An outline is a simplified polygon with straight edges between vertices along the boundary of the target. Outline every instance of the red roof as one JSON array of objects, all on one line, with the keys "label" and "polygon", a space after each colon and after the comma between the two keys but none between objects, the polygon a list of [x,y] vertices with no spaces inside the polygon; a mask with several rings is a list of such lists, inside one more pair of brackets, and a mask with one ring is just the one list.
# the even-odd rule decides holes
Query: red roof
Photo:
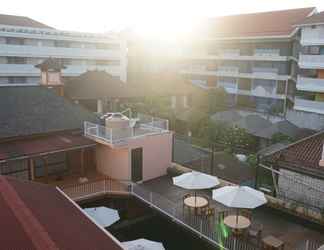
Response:
[{"label": "red roof", "polygon": [[18,140],[7,142],[0,143],[0,161],[16,158],[24,157],[28,157],[44,153],[60,151],[63,151],[80,147],[86,147],[95,146],[95,144],[92,140],[88,139],[81,135],[65,134],[56,134],[54,135],[49,135],[30,139]]},{"label": "red roof", "polygon": [[291,35],[295,28],[293,25],[306,18],[314,9],[313,7],[311,8],[305,8],[285,10],[277,11],[246,14],[227,16],[219,17],[208,20],[208,35],[212,38],[248,37],[273,36],[287,36]]},{"label": "red roof", "polygon": [[9,15],[4,14],[0,14],[0,24],[3,25],[21,26],[23,27],[42,28],[53,29],[53,28],[45,24],[39,22],[28,17],[23,16]]},{"label": "red roof", "polygon": [[267,157],[267,159],[273,162],[277,162],[281,167],[285,167],[292,168],[311,174],[320,175],[324,175],[324,167],[319,166],[319,162],[322,156],[322,152],[324,139],[324,132],[322,131],[292,144],[283,149],[279,150]]},{"label": "red roof", "polygon": [[104,232],[97,226],[86,216],[69,200],[60,192],[56,188],[41,184],[23,181],[13,178],[0,176],[0,189],[1,229],[1,249],[26,249],[30,250],[37,249],[60,249],[69,250],[76,249],[83,250],[96,249],[122,250],[121,246],[111,235]]},{"label": "red roof", "polygon": [[296,24],[297,26],[302,25],[300,26],[306,25],[319,24],[323,24],[324,22],[324,11],[322,12],[320,12],[310,16],[304,19]]}]

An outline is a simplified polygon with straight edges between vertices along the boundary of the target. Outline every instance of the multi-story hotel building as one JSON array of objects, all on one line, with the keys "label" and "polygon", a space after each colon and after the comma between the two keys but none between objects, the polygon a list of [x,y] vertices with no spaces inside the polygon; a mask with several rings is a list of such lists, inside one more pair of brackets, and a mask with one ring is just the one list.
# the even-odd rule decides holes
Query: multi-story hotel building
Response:
[{"label": "multi-story hotel building", "polygon": [[127,81],[127,56],[126,43],[116,34],[99,34],[74,32],[58,30],[26,17],[6,15],[0,15],[0,85],[19,84],[38,84],[40,74],[38,69],[33,66],[50,57],[61,59],[63,64],[67,67],[63,71],[63,77],[70,77],[77,76],[89,70],[104,70],[123,81]]},{"label": "multi-story hotel building", "polygon": [[297,90],[294,108],[297,110],[316,113],[320,114],[324,114],[324,12],[320,12],[309,17],[304,20],[297,25],[300,29],[300,43],[302,47],[300,53],[298,63],[300,69],[298,73],[297,82]]},{"label": "multi-story hotel building", "polygon": [[288,106],[294,101],[295,83],[297,68],[297,59],[299,44],[296,36],[298,29],[292,25],[297,23],[313,13],[315,8],[298,9],[229,16],[216,18],[208,20],[201,39],[197,39],[194,43],[189,45],[183,54],[185,58],[185,69],[180,71],[194,83],[207,87],[223,87],[229,95],[231,104],[251,108],[262,111],[268,111],[276,113],[283,113]]}]

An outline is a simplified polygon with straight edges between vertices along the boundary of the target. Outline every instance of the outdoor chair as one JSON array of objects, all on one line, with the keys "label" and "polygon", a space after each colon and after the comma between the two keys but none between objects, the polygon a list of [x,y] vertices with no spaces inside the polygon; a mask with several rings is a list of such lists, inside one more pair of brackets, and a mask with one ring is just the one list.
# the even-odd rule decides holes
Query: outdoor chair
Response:
[{"label": "outdoor chair", "polygon": [[249,240],[256,241],[256,243],[259,247],[261,240],[262,236],[263,226],[261,223],[252,223],[250,227],[249,227],[247,231]]},{"label": "outdoor chair", "polygon": [[249,219],[250,221],[252,216],[252,211],[248,209],[242,209],[240,213],[241,215]]}]

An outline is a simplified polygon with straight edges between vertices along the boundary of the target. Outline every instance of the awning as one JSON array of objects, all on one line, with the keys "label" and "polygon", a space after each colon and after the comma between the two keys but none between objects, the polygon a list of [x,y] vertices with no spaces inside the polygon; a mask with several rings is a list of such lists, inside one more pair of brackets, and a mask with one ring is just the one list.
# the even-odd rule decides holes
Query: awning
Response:
[{"label": "awning", "polygon": [[66,151],[74,150],[88,147],[92,147],[96,145],[96,143],[89,139],[88,139],[81,135],[63,134],[57,134],[55,135],[50,135],[31,139],[19,140],[9,142],[1,143],[0,146],[0,163],[10,160],[16,160],[34,157],[37,156],[55,153]]}]

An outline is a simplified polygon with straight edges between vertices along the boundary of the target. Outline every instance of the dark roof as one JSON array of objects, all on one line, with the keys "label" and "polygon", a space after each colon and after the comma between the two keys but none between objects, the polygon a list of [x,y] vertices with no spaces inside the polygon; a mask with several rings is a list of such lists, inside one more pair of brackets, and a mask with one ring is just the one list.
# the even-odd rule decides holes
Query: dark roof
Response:
[{"label": "dark roof", "polygon": [[262,116],[254,114],[252,114],[246,116],[241,119],[234,122],[233,121],[233,125],[246,130],[248,134],[257,135],[257,131],[258,132],[273,125],[272,124],[270,121],[269,121],[263,118]]},{"label": "dark roof", "polygon": [[312,15],[308,17],[307,17],[299,22],[295,24],[298,26],[310,25],[315,24],[323,24],[324,22],[324,11],[322,12],[320,12]]},{"label": "dark roof", "polygon": [[83,121],[90,121],[95,122],[98,118],[92,113],[56,94],[53,90],[40,86],[27,86],[19,87],[13,86],[11,87],[0,87],[0,105],[1,109],[0,116],[0,138],[23,136],[68,130],[79,129],[83,127]]},{"label": "dark roof", "polygon": [[227,16],[213,18],[209,20],[207,24],[207,31],[210,38],[220,38],[243,37],[275,36],[287,36],[291,35],[295,28],[293,25],[304,19],[315,9],[312,7],[310,8],[303,8],[286,10],[246,14]]},{"label": "dark roof", "polygon": [[315,134],[300,140],[287,146],[284,148],[274,152],[263,160],[271,162],[275,162],[280,165],[278,166],[296,169],[306,173],[312,174],[320,174],[324,176],[324,167],[319,166],[319,162],[322,156],[322,152],[324,137],[324,130]]},{"label": "dark roof", "polygon": [[298,136],[299,128],[297,126],[286,120],[282,120],[284,121],[280,121],[273,124],[269,127],[267,127],[256,132],[255,135],[262,138],[271,139],[273,135],[277,134],[278,133],[288,136],[293,139],[294,139]]},{"label": "dark roof", "polygon": [[54,58],[50,57],[50,58],[45,59],[42,63],[35,65],[35,67],[41,69],[43,71],[51,69],[54,70],[59,71],[66,68],[63,64],[62,61],[56,58]]},{"label": "dark roof", "polygon": [[235,110],[225,110],[227,111],[218,112],[210,116],[213,121],[218,121],[227,123],[231,123],[239,120],[243,118],[243,116],[239,114],[239,112]]},{"label": "dark roof", "polygon": [[24,181],[9,177],[0,176],[0,195],[1,225],[3,229],[1,232],[1,249],[26,249],[30,250],[37,249],[59,249],[70,250],[75,249],[118,250],[122,249],[118,242],[108,233],[106,233],[97,226],[79,209],[56,188],[42,184]]},{"label": "dark roof", "polygon": [[104,71],[88,71],[75,78],[65,83],[65,91],[66,95],[72,99],[89,99],[112,98],[125,98],[141,96],[142,94],[139,90],[129,85],[112,76]]},{"label": "dark roof", "polygon": [[45,24],[39,22],[28,17],[23,16],[9,15],[4,14],[0,14],[0,25],[22,26],[25,27],[40,28],[53,29],[53,28]]},{"label": "dark roof", "polygon": [[50,153],[61,151],[73,150],[74,149],[95,146],[95,142],[91,140],[86,138],[82,134],[63,133],[59,134],[56,134],[39,137],[20,140],[16,140],[2,143],[0,143],[0,162],[11,159],[24,158],[28,158],[37,156],[41,154]]}]

